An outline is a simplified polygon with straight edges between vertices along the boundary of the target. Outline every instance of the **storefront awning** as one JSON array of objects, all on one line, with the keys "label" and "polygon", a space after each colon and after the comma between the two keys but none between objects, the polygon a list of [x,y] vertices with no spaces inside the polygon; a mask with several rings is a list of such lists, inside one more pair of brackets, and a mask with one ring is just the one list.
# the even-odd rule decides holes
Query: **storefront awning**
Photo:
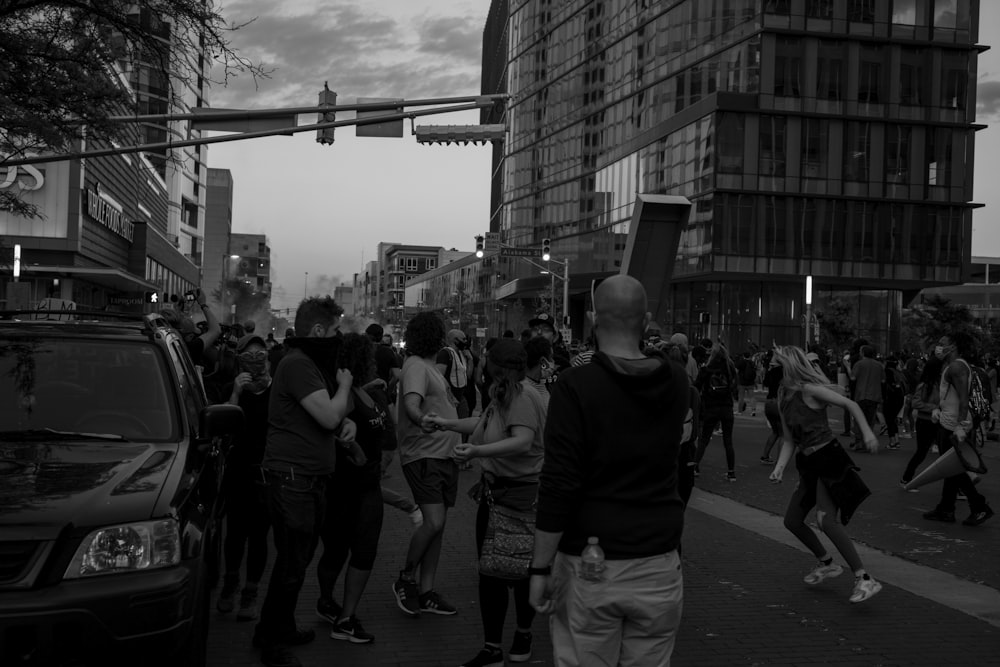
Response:
[{"label": "storefront awning", "polygon": [[140,277],[118,268],[104,267],[48,266],[40,265],[24,265],[22,269],[22,275],[26,278],[78,278],[119,292],[136,291],[155,291],[159,289],[156,285]]}]

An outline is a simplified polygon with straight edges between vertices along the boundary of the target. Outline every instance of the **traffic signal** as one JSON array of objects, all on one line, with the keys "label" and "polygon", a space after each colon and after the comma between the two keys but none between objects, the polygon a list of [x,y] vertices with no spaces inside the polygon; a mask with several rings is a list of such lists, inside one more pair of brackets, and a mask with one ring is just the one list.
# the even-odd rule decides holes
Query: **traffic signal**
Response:
[{"label": "traffic signal", "polygon": [[543,238],[542,243],[542,259],[545,261],[549,261],[551,257],[551,242],[549,238]]},{"label": "traffic signal", "polygon": [[145,291],[144,294],[144,303],[155,304],[160,304],[160,294],[156,291]]},{"label": "traffic signal", "polygon": [[481,259],[484,255],[484,238],[482,235],[478,235],[475,237],[476,243],[476,257]]},{"label": "traffic signal", "polygon": [[[337,93],[329,90],[327,83],[325,81],[324,88],[319,94],[319,100],[318,105],[321,107],[336,106]],[[317,142],[326,145],[334,144],[334,128],[317,129]],[[335,112],[319,113],[316,123],[335,122]]]}]

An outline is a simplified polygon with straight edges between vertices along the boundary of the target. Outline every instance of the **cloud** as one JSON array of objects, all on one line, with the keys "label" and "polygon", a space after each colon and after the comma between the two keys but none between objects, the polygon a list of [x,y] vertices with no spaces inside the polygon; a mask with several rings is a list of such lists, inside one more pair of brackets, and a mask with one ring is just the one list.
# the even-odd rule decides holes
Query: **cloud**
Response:
[{"label": "cloud", "polygon": [[[415,31],[409,24],[354,3],[276,3],[260,0],[245,0],[221,9],[227,20],[239,24],[255,19],[232,34],[232,44],[243,56],[274,70],[270,78],[255,81],[247,74],[230,81],[227,86],[213,86],[210,103],[217,108],[262,108],[312,105],[326,81],[342,102],[361,97],[432,97],[477,94],[480,88],[481,32],[474,17],[422,19]],[[215,71],[212,77],[218,80],[222,73]]]},{"label": "cloud", "polygon": [[977,120],[982,121],[996,120],[1000,114],[1000,81],[979,81],[977,88],[977,107],[976,112]]}]

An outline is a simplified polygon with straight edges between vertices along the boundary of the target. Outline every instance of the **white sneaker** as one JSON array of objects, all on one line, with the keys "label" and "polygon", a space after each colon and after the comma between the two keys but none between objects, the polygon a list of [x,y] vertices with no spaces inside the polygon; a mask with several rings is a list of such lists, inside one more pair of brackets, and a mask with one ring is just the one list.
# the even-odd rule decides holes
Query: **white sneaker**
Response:
[{"label": "white sneaker", "polygon": [[423,516],[421,510],[418,508],[408,514],[415,528],[421,528],[423,521]]},{"label": "white sneaker", "polygon": [[858,603],[866,600],[872,597],[882,590],[882,585],[873,578],[870,577],[866,579],[862,577],[857,578],[853,592],[849,599],[851,603]]},{"label": "white sneaker", "polygon": [[811,572],[804,577],[804,583],[811,585],[815,585],[827,579],[836,577],[843,573],[843,567],[836,563],[832,563],[828,565],[821,564]]}]

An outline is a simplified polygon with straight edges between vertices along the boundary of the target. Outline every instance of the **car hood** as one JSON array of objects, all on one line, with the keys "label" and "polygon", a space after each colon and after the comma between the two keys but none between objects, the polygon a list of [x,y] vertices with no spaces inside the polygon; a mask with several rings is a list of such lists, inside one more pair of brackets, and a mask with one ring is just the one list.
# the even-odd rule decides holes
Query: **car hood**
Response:
[{"label": "car hood", "polygon": [[13,441],[0,444],[0,526],[7,533],[28,531],[30,535],[20,535],[15,539],[53,539],[66,525],[80,528],[144,520],[152,516],[166,479],[177,457],[177,445],[126,442],[61,442]]}]

